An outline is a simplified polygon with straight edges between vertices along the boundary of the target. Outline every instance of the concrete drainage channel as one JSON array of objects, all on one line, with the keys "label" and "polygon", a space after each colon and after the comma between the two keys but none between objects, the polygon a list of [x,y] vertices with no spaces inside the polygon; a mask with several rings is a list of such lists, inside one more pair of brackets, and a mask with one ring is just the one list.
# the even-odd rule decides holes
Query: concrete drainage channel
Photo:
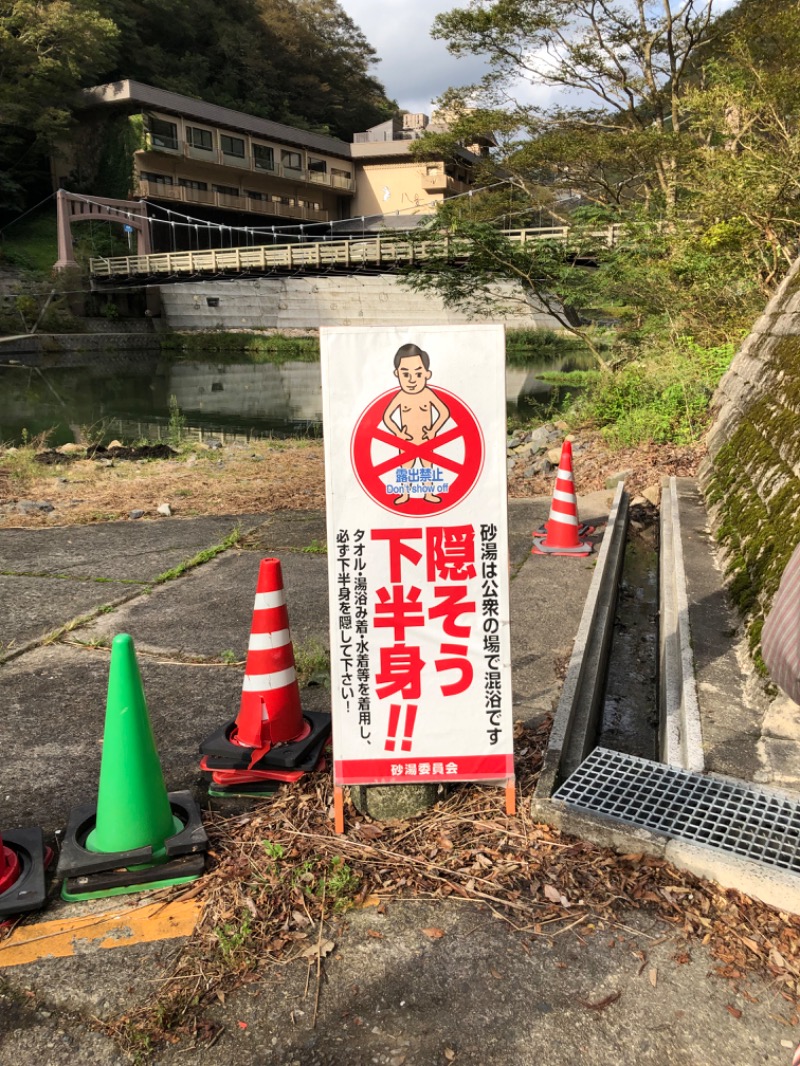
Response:
[{"label": "concrete drainage channel", "polygon": [[695,684],[676,481],[670,477],[662,486],[659,574],[659,761],[597,746],[620,578],[624,562],[629,505],[623,484],[617,488],[554,721],[532,807],[534,817],[567,832],[623,852],[640,852],[663,858],[682,869],[742,891],[779,909],[800,912],[800,805],[778,791],[703,772],[703,748]]}]

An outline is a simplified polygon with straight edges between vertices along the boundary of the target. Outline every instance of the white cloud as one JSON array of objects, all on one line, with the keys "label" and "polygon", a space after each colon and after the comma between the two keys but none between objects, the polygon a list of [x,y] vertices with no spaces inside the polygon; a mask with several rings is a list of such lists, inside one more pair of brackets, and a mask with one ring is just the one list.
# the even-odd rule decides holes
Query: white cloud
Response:
[{"label": "white cloud", "polygon": [[483,60],[470,56],[455,58],[448,53],[445,42],[431,39],[430,32],[435,14],[458,7],[458,0],[339,0],[341,6],[360,28],[381,59],[372,72],[384,85],[389,96],[395,99],[403,110],[430,114],[432,101],[451,86],[471,84],[479,80],[486,69]]}]

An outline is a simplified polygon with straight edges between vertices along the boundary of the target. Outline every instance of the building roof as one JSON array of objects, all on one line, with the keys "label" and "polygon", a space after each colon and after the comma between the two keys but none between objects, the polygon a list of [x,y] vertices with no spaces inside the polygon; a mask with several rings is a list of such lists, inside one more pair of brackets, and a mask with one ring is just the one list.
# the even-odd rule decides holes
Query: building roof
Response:
[{"label": "building roof", "polygon": [[337,138],[306,131],[169,91],[161,89],[130,79],[100,85],[84,90],[81,96],[86,105],[99,104],[132,105],[152,108],[172,114],[188,117],[210,124],[240,131],[284,143],[303,147],[346,158],[351,158],[351,145]]}]

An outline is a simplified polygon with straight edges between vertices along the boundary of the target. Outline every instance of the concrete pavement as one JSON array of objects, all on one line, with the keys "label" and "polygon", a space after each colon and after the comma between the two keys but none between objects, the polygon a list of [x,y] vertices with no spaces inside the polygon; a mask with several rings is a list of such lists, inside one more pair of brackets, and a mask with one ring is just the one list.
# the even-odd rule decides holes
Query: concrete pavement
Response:
[{"label": "concrete pavement", "polygon": [[[370,909],[351,912],[330,929],[339,947],[327,966],[315,1028],[303,963],[273,969],[211,1010],[225,1030],[212,1049],[197,1053],[184,1041],[143,1061],[333,1066],[426,1066],[450,1062],[480,1066],[648,1063],[699,1066],[726,1059],[743,1063],[788,1064],[799,1037],[776,987],[756,979],[735,986],[714,976],[707,952],[643,911],[588,936],[579,929],[548,938],[499,920],[488,911],[454,899],[438,902],[407,900],[391,903],[381,915]],[[242,669],[225,664],[245,652],[258,562],[264,553],[282,558],[295,650],[328,644],[326,558],[316,550],[324,537],[324,515],[288,512],[263,518],[179,520],[36,531],[0,530],[2,638],[8,658],[0,671],[0,827],[39,823],[50,836],[64,824],[69,807],[96,793],[107,679],[109,637],[122,630],[133,634],[167,784],[204,794],[197,766],[197,743],[237,708]],[[3,970],[0,952],[0,1066],[121,1061],[118,1047],[90,1026],[147,999],[180,947],[179,939],[103,950],[87,938],[77,941],[71,958],[47,958]],[[594,560],[530,557],[530,530],[546,518],[550,500],[510,501],[514,717],[531,720],[553,710],[591,579]],[[173,580],[154,585],[158,576],[222,542],[235,526],[248,531],[240,547],[231,548]],[[54,902],[38,922],[123,908],[136,899],[75,905]],[[38,638],[93,610],[96,617],[52,644],[37,645]],[[610,492],[579,500],[584,522],[607,514]],[[306,707],[327,710],[328,692],[321,686],[304,691]],[[444,933],[434,941],[420,931],[434,925]]]}]

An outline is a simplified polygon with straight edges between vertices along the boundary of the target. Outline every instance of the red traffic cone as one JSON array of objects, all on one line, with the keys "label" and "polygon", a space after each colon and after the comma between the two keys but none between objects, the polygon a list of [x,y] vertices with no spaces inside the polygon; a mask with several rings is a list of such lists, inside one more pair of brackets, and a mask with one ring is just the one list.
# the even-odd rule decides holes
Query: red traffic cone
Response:
[{"label": "red traffic cone", "polygon": [[247,656],[240,709],[231,738],[233,743],[263,752],[276,744],[297,740],[309,732],[309,727],[303,717],[297,680],[280,561],[275,558],[261,560],[255,599],[252,627]]},{"label": "red traffic cone", "polygon": [[18,879],[21,873],[21,866],[20,861],[15,851],[3,844],[2,838],[0,835],[0,895],[6,892]]},{"label": "red traffic cone", "polygon": [[535,554],[549,554],[587,556],[593,551],[593,545],[589,542],[580,542],[578,528],[577,498],[575,494],[572,467],[572,447],[570,441],[565,440],[562,449],[559,467],[556,478],[549,518],[545,524],[546,534],[544,538],[534,537],[531,552]]},{"label": "red traffic cone", "polygon": [[45,871],[52,858],[52,852],[44,844],[43,834],[41,828],[9,830],[0,835],[0,928],[4,927],[6,920],[20,914],[41,909],[44,905],[46,898]]}]

